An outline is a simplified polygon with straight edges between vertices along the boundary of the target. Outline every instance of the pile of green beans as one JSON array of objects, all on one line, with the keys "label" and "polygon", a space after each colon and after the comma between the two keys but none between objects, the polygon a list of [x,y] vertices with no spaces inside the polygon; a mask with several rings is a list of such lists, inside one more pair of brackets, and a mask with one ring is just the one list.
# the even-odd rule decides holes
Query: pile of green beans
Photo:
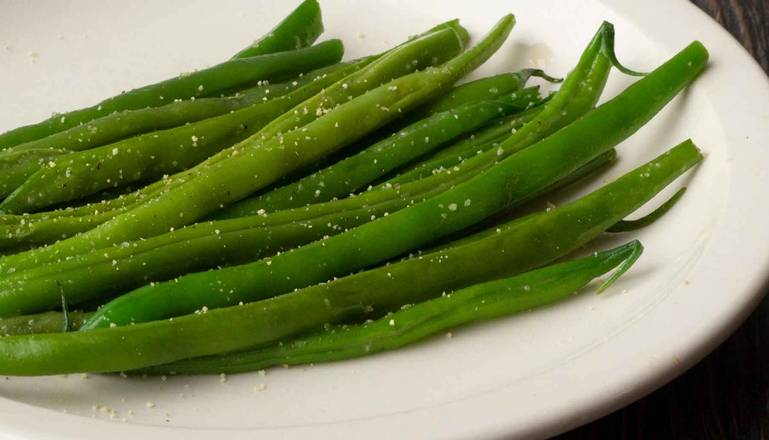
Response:
[{"label": "pile of green beans", "polygon": [[[251,303],[213,310],[202,309],[187,316],[132,325],[64,333],[6,337],[0,340],[0,374],[35,375],[69,373],[85,371],[104,372],[142,368],[194,357],[236,351],[267,344],[321,328],[325,323],[336,323],[397,310],[403,306],[436,297],[442,293],[487,280],[523,272],[550,262],[583,245],[638,208],[702,158],[691,142],[686,142],[591,194],[567,205],[518,220],[443,250]],[[118,343],[122,350],[113,350]]]},{"label": "pile of green beans", "polygon": [[[620,64],[614,51],[614,26],[604,21],[563,81],[534,68],[501,73],[454,85],[502,48],[516,21],[507,14],[474,46],[458,20],[446,21],[382,53],[344,62],[342,41],[315,42],[324,29],[318,0],[304,0],[270,32],[219,65],[124,93],[92,106],[0,134],[0,329],[0,375],[42,375],[87,372],[124,372],[144,375],[241,373],[274,366],[337,361],[395,349],[476,321],[494,319],[564,300],[609,272],[599,291],[614,283],[640,256],[644,247],[635,239],[616,248],[553,264],[605,234],[627,233],[650,226],[680,201],[684,188],[643,218],[625,220],[704,158],[690,139],[577,200],[522,216],[521,205],[579,181],[616,160],[618,146],[655,116],[706,67],[710,55],[700,42],[693,42],[651,72],[641,74]],[[612,69],[642,78],[597,106]],[[532,76],[559,85],[543,99],[537,86],[526,86]]]},{"label": "pile of green beans", "polygon": [[[301,113],[303,118],[318,119],[317,109],[330,104],[334,93],[343,93],[347,97],[365,92],[374,83],[391,79],[455,54],[461,49],[461,43],[453,27],[442,27],[437,30],[401,46],[360,70],[350,75],[302,103],[293,110],[277,118],[258,131],[257,135],[262,136],[264,132],[280,132],[295,123],[295,113]],[[195,173],[225,157],[232,161],[244,156],[234,157],[240,152],[231,148],[211,157],[194,169],[157,182],[135,193],[110,201],[86,208],[89,213],[85,216],[75,215],[76,219],[62,219],[60,215],[48,216],[23,217],[20,221],[9,221],[3,238],[11,245],[32,243],[36,244],[45,243],[52,238],[64,238],[75,232],[86,231],[142,203],[142,199],[149,199],[190,179]],[[289,97],[287,96],[241,111],[260,115],[269,115]],[[182,141],[191,142],[192,137],[188,126],[166,132],[171,139],[181,137]],[[119,154],[114,158],[116,167],[111,168],[110,180],[115,178],[115,173],[125,175],[123,161]],[[198,124],[221,132],[221,124],[206,120]],[[78,182],[82,185],[91,185],[87,166]],[[66,166],[60,193],[73,185],[73,180],[67,179]],[[163,147],[154,134],[148,136],[150,146]],[[80,209],[60,213],[69,218]],[[113,156],[114,146],[106,149],[107,158]],[[126,149],[133,149],[131,140],[124,143]],[[230,122],[235,115],[226,115],[221,117]],[[89,154],[85,152],[85,165],[90,164]],[[38,197],[52,192],[37,192]],[[12,204],[14,200],[6,200],[5,204]],[[316,83],[304,87],[317,87]],[[304,93],[299,89],[293,94]],[[306,136],[300,139],[307,142]],[[181,129],[183,136],[177,134]],[[36,234],[40,239],[31,237]],[[53,192],[57,188],[48,188]],[[315,109],[308,112],[308,107]]]},{"label": "pile of green beans", "polygon": [[[447,29],[417,39],[377,60],[351,76],[356,76],[355,81],[344,79],[309,100],[311,105],[301,104],[296,116],[301,119],[315,112],[313,108],[330,110],[295,131],[294,111],[289,112],[288,123],[279,118],[251,137],[209,159],[190,170],[188,179],[159,193],[148,201],[108,221],[89,231],[27,254],[23,258],[35,258],[43,254],[49,257],[58,258],[130,240],[150,237],[191,223],[274,182],[286,174],[337,150],[398,117],[403,112],[416,107],[445,91],[457,80],[491,56],[505,40],[515,22],[512,16],[507,16],[476,46],[440,66],[399,77],[382,85],[377,85],[405,66],[401,55],[407,54],[408,67],[412,65],[413,55],[410,49],[422,41],[453,30]],[[0,266],[7,269],[17,263],[17,256],[3,257]],[[359,88],[361,95],[352,99],[348,99],[353,88]],[[275,134],[266,140],[261,139],[266,130]]]},{"label": "pile of green beans", "polygon": [[120,297],[101,308],[93,319],[93,323],[125,325],[187,314],[204,307],[212,308],[253,301],[324,281],[379,263],[429,244],[523,201],[573,172],[609,150],[636,131],[668,102],[699,73],[706,63],[707,53],[701,45],[696,43],[689,46],[660,67],[628,88],[616,97],[545,139],[506,158],[496,165],[466,181],[425,201],[322,241],[298,248],[270,259],[210,272],[187,275],[172,282],[141,288]]}]

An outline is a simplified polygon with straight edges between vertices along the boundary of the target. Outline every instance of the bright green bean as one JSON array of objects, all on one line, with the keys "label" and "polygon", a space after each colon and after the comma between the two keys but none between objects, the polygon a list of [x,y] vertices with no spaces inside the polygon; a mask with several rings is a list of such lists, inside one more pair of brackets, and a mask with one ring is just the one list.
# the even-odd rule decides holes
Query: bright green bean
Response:
[{"label": "bright green bean", "polygon": [[324,31],[320,6],[316,0],[305,0],[267,34],[255,41],[248,47],[240,51],[232,59],[244,58],[277,52],[299,49],[311,45]]}]

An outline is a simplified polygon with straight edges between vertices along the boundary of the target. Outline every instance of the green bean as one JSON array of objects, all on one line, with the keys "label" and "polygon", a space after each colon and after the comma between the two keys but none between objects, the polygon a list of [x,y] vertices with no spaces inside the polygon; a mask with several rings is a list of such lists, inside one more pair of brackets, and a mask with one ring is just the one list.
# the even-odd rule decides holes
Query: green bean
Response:
[{"label": "green bean", "polygon": [[255,41],[248,47],[240,51],[232,59],[244,58],[277,52],[299,49],[311,45],[322,33],[324,29],[322,21],[321,10],[317,0],[305,0],[267,34]]},{"label": "green bean", "polygon": [[[35,234],[42,234],[43,238],[48,237],[59,239],[72,233],[90,229],[148,200],[162,190],[181,183],[192,175],[190,171],[171,176],[167,179],[154,183],[131,194],[124,195],[115,199],[89,204],[84,206],[22,216],[0,216],[0,223],[21,226],[33,221],[40,221],[57,223],[49,231],[47,224],[35,226]],[[345,82],[352,85],[344,90],[349,97],[354,90],[358,94],[363,92],[362,87],[354,87],[357,82],[370,85],[377,81],[381,81],[394,75],[399,75],[407,71],[424,67],[433,62],[440,62],[461,50],[462,44],[467,38],[467,32],[459,25],[456,19],[437,26],[422,34],[422,38],[417,39],[401,45],[389,52],[398,51],[392,61],[377,69],[369,69],[368,75],[354,75]],[[209,164],[223,157],[221,153],[205,161]],[[314,99],[313,105],[319,108],[323,104]],[[58,217],[79,217],[75,219],[58,220]],[[284,115],[281,119],[290,119],[293,115]],[[318,117],[315,112],[307,112],[314,118]],[[387,71],[387,65],[394,67]],[[399,62],[400,58],[409,62]],[[27,229],[20,228],[19,232]]]},{"label": "green bean", "polygon": [[165,175],[185,170],[201,162],[210,156],[256,133],[276,118],[300,103],[319,93],[323,89],[366,65],[366,60],[325,75],[282,97],[250,106],[234,112],[174,128],[150,133],[93,149],[68,154],[50,161],[42,169],[38,170],[0,204],[0,210],[7,213],[18,213],[36,211],[44,207],[71,201],[110,188],[122,186],[130,183],[158,179]]},{"label": "green bean", "polygon": [[513,133],[520,129],[523,125],[530,122],[541,113],[542,107],[538,105],[521,113],[511,115],[447,148],[439,150],[432,155],[412,165],[405,167],[400,173],[385,182],[392,184],[402,184],[426,177],[450,168],[459,164],[463,161],[476,155],[497,147]]},{"label": "green bean", "polygon": [[24,182],[28,176],[32,174],[51,160],[68,152],[64,150],[44,149],[35,149],[31,150],[0,152],[0,197],[3,197],[10,193]]},{"label": "green bean", "polygon": [[700,153],[691,143],[687,142],[589,195],[572,203],[518,220],[483,238],[429,255],[413,258],[265,300],[216,310],[200,309],[198,313],[172,319],[126,326],[56,334],[13,336],[0,339],[0,375],[39,375],[84,372],[114,372],[148,367],[190,358],[238,351],[274,343],[318,329],[325,324],[333,324],[375,316],[436,297],[442,293],[492,279],[514,275],[548,263],[589,242],[603,231],[642,205],[673,180],[702,159]]},{"label": "green bean", "polygon": [[401,165],[452,140],[461,135],[475,130],[500,116],[525,109],[537,91],[534,89],[519,93],[514,93],[506,98],[474,102],[441,112],[414,123],[356,154],[301,179],[263,194],[243,200],[215,213],[214,218],[232,218],[254,213],[261,209],[271,212],[276,210],[287,209],[330,200],[356,192],[370,183]]},{"label": "green bean", "polygon": [[[44,313],[5,318],[0,319],[0,335],[4,336],[33,334],[56,333],[62,332],[65,325],[64,313],[58,312],[44,312]],[[70,311],[68,314],[68,329],[72,331],[78,330],[91,314],[83,312],[76,312]]]},{"label": "green bean", "polygon": [[18,128],[0,135],[0,148],[6,148],[39,139],[112,113],[118,111],[160,106],[178,99],[183,99],[214,96],[227,89],[237,86],[252,84],[260,80],[267,80],[281,79],[302,72],[337,62],[341,57],[343,48],[338,39],[309,48],[232,60],[201,70],[161,82],[122,93],[93,106],[56,115],[42,122]]},{"label": "green bean", "polygon": [[[508,157],[480,174],[432,198],[325,240],[298,248],[270,259],[210,272],[186,275],[171,283],[162,283],[150,288],[140,288],[114,300],[98,311],[89,322],[89,327],[111,324],[121,325],[182,315],[205,306],[210,308],[223,307],[240,301],[248,302],[327,280],[373,265],[429,244],[441,238],[479,222],[497,212],[515,205],[572,173],[612,148],[635,132],[697,76],[707,63],[708,52],[696,41],[644,78],[629,87],[616,97],[545,139]],[[226,297],[217,293],[212,287],[230,292]]]},{"label": "green bean", "polygon": [[18,145],[0,153],[0,157],[15,151],[32,149],[41,151],[52,148],[63,150],[80,151],[89,149],[155,130],[167,129],[217,116],[288,94],[316,79],[347,68],[350,63],[340,63],[315,70],[295,79],[281,83],[260,85],[240,92],[236,96],[206,98],[174,102],[161,106],[116,112],[35,141]]},{"label": "green bean", "polygon": [[[210,165],[210,159],[190,171],[192,178],[159,194],[149,201],[89,231],[42,249],[3,258],[1,264],[6,268],[18,265],[20,260],[39,260],[42,254],[50,258],[57,258],[141,237],[149,237],[192,222],[269,184],[286,174],[350,143],[376,128],[398,117],[401,112],[414,108],[447,89],[457,79],[487,59],[502,43],[512,27],[513,19],[510,15],[504,19],[482,43],[439,67],[404,76],[378,87],[378,73],[383,72],[389,75],[392,69],[384,69],[380,63],[387,62],[403,66],[403,61],[397,56],[405,46],[385,56],[363,69],[356,78],[366,78],[366,73],[372,73],[369,92],[346,102],[302,128],[262,141],[259,133],[233,147]],[[351,82],[342,79],[340,101],[344,99]],[[454,35],[453,30],[443,30],[415,40],[411,44],[448,32]],[[413,62],[412,51],[402,50],[410,56],[406,61]],[[331,99],[331,95],[325,94],[324,99]],[[337,90],[332,86],[326,92]]]},{"label": "green bean", "polygon": [[531,76],[544,78],[549,81],[560,82],[560,80],[551,77],[539,69],[525,69],[518,72],[500,74],[468,82],[458,86],[445,96],[431,104],[423,111],[426,115],[445,111],[465,103],[479,100],[494,99],[521,89]]},{"label": "green bean", "polygon": [[[462,325],[494,319],[548,305],[565,299],[577,293],[595,278],[617,268],[612,281],[628,270],[642,253],[643,247],[640,242],[634,241],[622,246],[575,260],[552,265],[508,278],[475,285],[404,308],[370,323],[337,326],[283,343],[249,351],[185,360],[132,372],[136,374],[233,374],[261,370],[269,367],[338,361],[370,355],[403,347]],[[603,283],[601,289],[608,287],[609,283]]]}]

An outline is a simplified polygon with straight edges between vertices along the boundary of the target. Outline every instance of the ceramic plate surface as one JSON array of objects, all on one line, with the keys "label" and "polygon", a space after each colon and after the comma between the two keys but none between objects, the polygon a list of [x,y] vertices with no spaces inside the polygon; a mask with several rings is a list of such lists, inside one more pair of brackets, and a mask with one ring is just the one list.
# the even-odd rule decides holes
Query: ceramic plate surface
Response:
[{"label": "ceramic plate surface", "polygon": [[[573,198],[650,159],[690,136],[708,156],[702,165],[673,186],[688,185],[690,190],[678,206],[658,223],[638,233],[647,251],[632,271],[604,295],[584,294],[557,306],[455,331],[453,339],[439,338],[398,351],[346,362],[231,376],[223,384],[218,377],[135,379],[98,375],[36,378],[0,378],[0,438],[154,439],[245,438],[419,438],[538,437],[554,434],[587,422],[647,394],[693,365],[735,329],[761,298],[769,265],[769,231],[765,188],[769,183],[769,88],[765,77],[751,58],[719,26],[686,1],[582,0],[419,1],[403,0],[322,0],[328,38],[337,36],[346,42],[348,59],[382,50],[443,20],[459,16],[476,39],[506,12],[516,13],[518,23],[504,47],[473,76],[533,66],[564,76],[604,18],[616,24],[618,54],[627,66],[650,70],[696,38],[711,50],[711,66],[701,78],[648,125],[618,148],[621,161],[591,184],[568,196]],[[119,92],[223,60],[269,28],[296,3],[259,0],[196,1],[40,0],[33,2],[2,0],[0,4],[1,131],[42,119],[55,110],[75,109]],[[613,72],[604,96],[612,97],[635,79]],[[597,246],[606,247],[629,239],[625,236],[602,240]]]}]

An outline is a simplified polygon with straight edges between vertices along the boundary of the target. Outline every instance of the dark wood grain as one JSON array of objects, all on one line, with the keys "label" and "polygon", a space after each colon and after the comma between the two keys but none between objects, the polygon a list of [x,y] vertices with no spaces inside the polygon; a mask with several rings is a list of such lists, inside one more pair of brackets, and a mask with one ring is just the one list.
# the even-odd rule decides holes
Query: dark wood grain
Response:
[{"label": "dark wood grain", "polygon": [[[726,439],[769,440],[769,296],[736,333],[699,364],[671,383],[643,399],[593,423],[561,436],[560,440],[591,439],[676,439],[717,440]],[[692,0],[734,35],[759,62],[765,71],[769,72],[769,0]]]}]

